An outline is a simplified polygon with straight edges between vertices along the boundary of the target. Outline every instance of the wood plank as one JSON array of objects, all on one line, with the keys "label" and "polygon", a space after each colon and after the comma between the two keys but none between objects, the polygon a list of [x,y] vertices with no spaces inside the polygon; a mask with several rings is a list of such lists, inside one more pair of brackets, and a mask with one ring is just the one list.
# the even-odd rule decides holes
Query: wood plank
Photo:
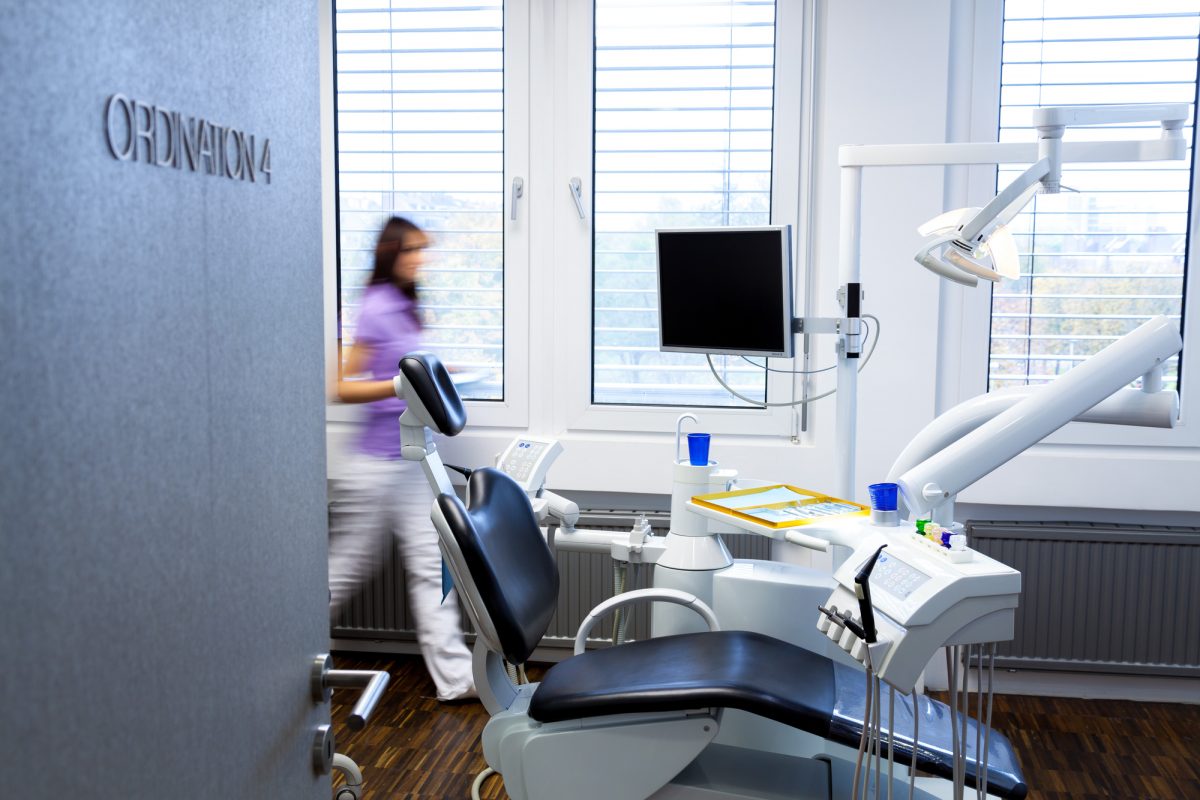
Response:
[{"label": "wood plank", "polygon": [[[993,713],[994,726],[1011,739],[1030,788],[1029,800],[1089,800],[1093,798],[1127,798],[1139,800],[1176,800],[1200,797],[1200,705],[1174,704],[996,695]],[[479,738],[489,716],[479,703],[438,704],[432,684],[418,656],[334,654],[338,669],[385,669],[393,680],[365,731],[352,732],[344,725],[356,693],[345,690],[334,695],[333,712],[337,749],[354,759],[364,772],[364,800],[456,800],[469,797],[471,782],[486,767]],[[500,776],[492,776],[482,785],[481,798],[496,800],[506,797]],[[542,669],[530,667],[530,679],[537,680]]]}]

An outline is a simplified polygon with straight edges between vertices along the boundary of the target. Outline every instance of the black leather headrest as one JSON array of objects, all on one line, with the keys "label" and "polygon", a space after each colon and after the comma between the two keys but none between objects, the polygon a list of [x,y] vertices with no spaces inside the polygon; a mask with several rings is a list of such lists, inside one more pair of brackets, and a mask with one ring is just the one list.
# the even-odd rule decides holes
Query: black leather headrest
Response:
[{"label": "black leather headrest", "polygon": [[405,390],[413,392],[428,412],[436,432],[449,436],[456,436],[466,425],[466,413],[459,395],[445,367],[437,356],[431,353],[418,351],[405,355],[399,363],[399,370],[405,380]]},{"label": "black leather headrest", "polygon": [[514,664],[524,664],[541,640],[556,610],[559,585],[557,564],[538,525],[525,491],[507,474],[492,468],[474,470],[467,484],[471,505],[469,511],[454,494],[440,494],[436,501],[458,544],[479,596],[491,619],[507,660]]}]

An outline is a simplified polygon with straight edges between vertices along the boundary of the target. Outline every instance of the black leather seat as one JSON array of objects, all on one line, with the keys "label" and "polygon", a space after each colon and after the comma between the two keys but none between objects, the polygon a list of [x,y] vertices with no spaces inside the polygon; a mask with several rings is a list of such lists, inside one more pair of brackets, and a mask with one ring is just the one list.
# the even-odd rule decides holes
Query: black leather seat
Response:
[{"label": "black leather seat", "polygon": [[[531,698],[528,716],[543,723],[634,712],[661,712],[708,708],[738,708],[853,747],[858,745],[864,711],[863,673],[785,642],[751,631],[720,631],[653,638],[574,656],[551,667]],[[557,608],[558,568],[535,519],[526,494],[511,477],[493,468],[475,470],[469,480],[470,510],[455,495],[443,494],[436,500],[497,635],[505,658],[513,664],[525,663],[540,640]],[[949,778],[952,774],[947,706],[921,697],[921,735],[917,766],[929,773]],[[1020,800],[1027,790],[1008,741],[992,730],[987,791],[997,796]],[[903,739],[903,727],[897,723],[896,759],[908,764],[913,745]],[[974,786],[974,767],[968,764],[968,785]]]},{"label": "black leather seat", "polygon": [[529,714],[534,719],[545,722],[622,713],[683,710],[712,707],[739,708],[825,737],[828,732],[834,693],[833,664],[824,657],[761,634],[744,631],[723,631],[651,638],[565,660],[550,669],[532,699]]}]

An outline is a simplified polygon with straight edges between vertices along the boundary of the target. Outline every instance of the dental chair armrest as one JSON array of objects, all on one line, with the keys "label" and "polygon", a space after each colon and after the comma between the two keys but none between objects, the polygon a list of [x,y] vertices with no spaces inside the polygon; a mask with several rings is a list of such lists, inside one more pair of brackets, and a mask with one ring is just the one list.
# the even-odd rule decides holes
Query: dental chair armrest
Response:
[{"label": "dental chair armrest", "polygon": [[622,593],[602,602],[592,609],[581,623],[575,640],[574,651],[575,656],[585,651],[588,634],[596,623],[610,611],[645,600],[669,602],[681,605],[694,611],[703,618],[711,631],[719,631],[720,627],[715,614],[711,608],[694,595],[674,589],[658,588],[647,588]]}]

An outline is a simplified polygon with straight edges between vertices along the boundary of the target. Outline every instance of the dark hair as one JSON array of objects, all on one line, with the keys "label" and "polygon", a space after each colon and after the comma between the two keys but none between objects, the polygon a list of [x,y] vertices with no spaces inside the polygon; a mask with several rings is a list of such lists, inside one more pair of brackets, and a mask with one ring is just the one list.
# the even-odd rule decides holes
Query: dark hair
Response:
[{"label": "dark hair", "polygon": [[392,216],[386,223],[380,233],[375,249],[373,271],[368,283],[373,284],[393,283],[409,298],[416,301],[418,294],[415,282],[399,282],[394,273],[395,261],[400,252],[411,246],[412,241],[418,234],[424,239],[424,233],[420,227],[406,218],[396,216]]}]

